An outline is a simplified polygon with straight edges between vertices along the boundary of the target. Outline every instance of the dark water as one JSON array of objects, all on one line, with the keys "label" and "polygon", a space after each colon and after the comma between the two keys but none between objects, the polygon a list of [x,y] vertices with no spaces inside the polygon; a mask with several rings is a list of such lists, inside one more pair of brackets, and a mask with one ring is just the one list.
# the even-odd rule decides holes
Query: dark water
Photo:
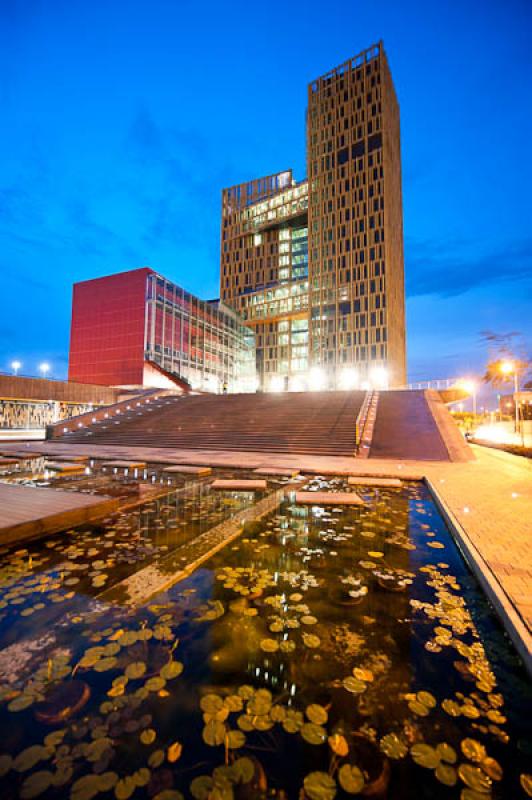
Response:
[{"label": "dark water", "polygon": [[[0,569],[0,733],[0,798],[128,798],[239,800],[268,797],[320,800],[361,796],[389,798],[526,798],[519,779],[530,770],[530,686],[520,662],[464,563],[426,489],[413,485],[400,490],[366,492],[367,506],[335,508],[294,507],[288,499],[276,514],[248,526],[243,535],[185,580],[140,609],[108,605],[98,600],[94,578],[106,573],[105,588],[149,559],[175,531],[168,523],[168,507],[148,508],[149,525],[142,525],[142,512],[80,531],[26,549],[3,551]],[[190,512],[185,537],[213,525],[219,509]],[[186,514],[185,507],[171,512],[173,524]],[[329,487],[345,488],[341,481],[327,481]]]}]

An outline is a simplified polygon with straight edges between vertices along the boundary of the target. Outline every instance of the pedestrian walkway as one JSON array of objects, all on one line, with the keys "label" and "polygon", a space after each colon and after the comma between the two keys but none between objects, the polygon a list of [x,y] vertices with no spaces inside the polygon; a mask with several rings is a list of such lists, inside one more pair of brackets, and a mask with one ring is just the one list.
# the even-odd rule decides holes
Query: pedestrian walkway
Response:
[{"label": "pedestrian walkway", "polygon": [[449,455],[435,419],[430,409],[423,391],[388,391],[379,393],[376,417],[370,447],[370,458],[407,458],[413,460],[449,460]]},{"label": "pedestrian walkway", "polygon": [[51,534],[105,515],[117,509],[120,501],[106,496],[88,495],[75,492],[0,483],[0,545],[22,541],[46,534]]}]

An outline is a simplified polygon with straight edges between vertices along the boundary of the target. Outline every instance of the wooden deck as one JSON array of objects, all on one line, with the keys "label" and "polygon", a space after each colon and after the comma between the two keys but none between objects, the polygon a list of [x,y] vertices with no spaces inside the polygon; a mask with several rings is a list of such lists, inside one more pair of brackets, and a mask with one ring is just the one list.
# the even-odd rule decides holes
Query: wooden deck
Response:
[{"label": "wooden deck", "polygon": [[119,500],[105,496],[89,495],[53,489],[6,484],[0,484],[0,545],[24,541],[57,532],[67,528],[87,522],[106,515],[119,507]]}]

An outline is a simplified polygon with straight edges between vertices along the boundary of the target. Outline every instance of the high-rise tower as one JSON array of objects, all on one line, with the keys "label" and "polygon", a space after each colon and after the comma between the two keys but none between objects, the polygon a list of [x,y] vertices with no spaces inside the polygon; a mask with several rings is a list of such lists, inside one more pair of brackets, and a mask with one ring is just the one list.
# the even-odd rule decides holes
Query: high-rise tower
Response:
[{"label": "high-rise tower", "polygon": [[345,388],[366,382],[376,386],[400,386],[406,382],[404,277],[399,109],[384,49],[381,42],[311,83],[308,88],[307,129],[307,181],[296,184],[290,170],[224,190],[222,199],[221,298],[240,312],[256,334],[258,376],[263,388],[314,388],[317,384]]}]

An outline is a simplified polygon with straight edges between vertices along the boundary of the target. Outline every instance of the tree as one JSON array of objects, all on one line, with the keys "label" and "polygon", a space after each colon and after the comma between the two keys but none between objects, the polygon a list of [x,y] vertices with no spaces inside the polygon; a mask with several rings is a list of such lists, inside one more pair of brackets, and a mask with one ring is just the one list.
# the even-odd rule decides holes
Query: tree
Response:
[{"label": "tree", "polygon": [[[486,366],[486,371],[483,377],[483,381],[496,387],[513,380],[517,372],[518,381],[524,389],[532,388],[532,357],[527,354],[527,347],[523,335],[517,331],[504,334],[500,334],[490,331],[483,331],[480,336],[487,345],[490,358]],[[509,372],[504,366],[510,362],[514,368]]]}]

